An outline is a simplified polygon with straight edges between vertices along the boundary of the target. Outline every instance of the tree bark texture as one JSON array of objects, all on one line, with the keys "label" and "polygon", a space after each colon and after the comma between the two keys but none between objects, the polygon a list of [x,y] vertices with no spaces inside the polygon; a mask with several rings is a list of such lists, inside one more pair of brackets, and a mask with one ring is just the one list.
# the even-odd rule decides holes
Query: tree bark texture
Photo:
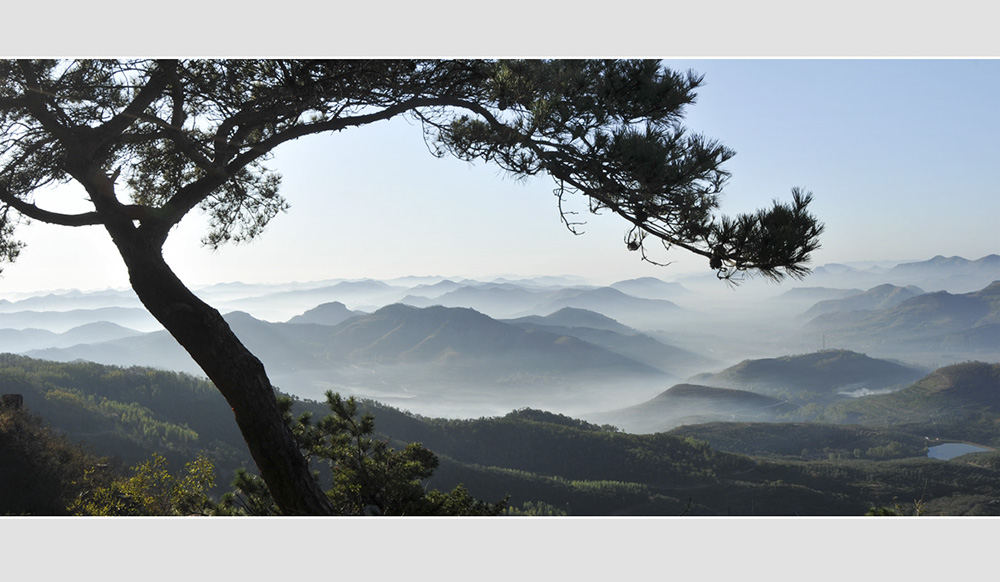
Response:
[{"label": "tree bark texture", "polygon": [[142,240],[141,236],[116,236],[111,234],[126,263],[133,289],[148,310],[195,360],[231,406],[237,423],[252,456],[280,511],[286,515],[330,515],[332,508],[326,496],[312,475],[307,463],[286,425],[278,408],[273,388],[262,364],[241,342],[219,312],[195,296],[176,276],[164,260],[159,245]]}]

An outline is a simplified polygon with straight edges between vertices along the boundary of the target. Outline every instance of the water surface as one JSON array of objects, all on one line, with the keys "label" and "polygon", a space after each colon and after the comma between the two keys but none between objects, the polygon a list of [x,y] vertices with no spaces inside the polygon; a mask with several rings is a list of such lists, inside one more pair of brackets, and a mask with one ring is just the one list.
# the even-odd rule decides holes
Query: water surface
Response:
[{"label": "water surface", "polygon": [[968,453],[983,452],[989,451],[990,449],[974,445],[963,443],[946,443],[928,448],[928,457],[944,460],[948,460]]}]

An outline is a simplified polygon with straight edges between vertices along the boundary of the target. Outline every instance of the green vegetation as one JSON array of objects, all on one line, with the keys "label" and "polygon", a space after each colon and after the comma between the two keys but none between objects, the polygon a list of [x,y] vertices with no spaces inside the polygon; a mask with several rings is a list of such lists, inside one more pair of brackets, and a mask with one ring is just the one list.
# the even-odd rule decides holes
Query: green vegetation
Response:
[{"label": "green vegetation", "polygon": [[43,418],[50,425],[76,441],[86,441],[98,455],[117,457],[122,464],[130,465],[146,461],[155,453],[162,455],[173,470],[178,470],[201,451],[206,451],[223,474],[230,474],[239,467],[253,466],[239,431],[232,419],[232,411],[210,382],[185,374],[137,367],[123,368],[84,362],[59,363],[0,353],[0,392],[22,394],[25,407]]},{"label": "green vegetation", "polygon": [[[461,462],[514,469],[542,475],[558,476],[574,481],[621,481],[658,484],[698,485],[715,479],[717,475],[745,470],[751,463],[746,459],[712,450],[707,443],[679,438],[663,434],[637,435],[622,433],[592,425],[570,426],[555,414],[551,416],[556,422],[539,419],[538,413],[515,412],[504,417],[462,421],[454,420],[428,420],[429,430],[421,440],[430,448]],[[397,438],[407,439],[401,433],[396,433]]]},{"label": "green vegetation", "polygon": [[[824,227],[809,210],[813,194],[793,187],[791,202],[731,217],[718,214],[719,199],[730,174],[722,165],[736,153],[716,141],[686,131],[679,121],[704,80],[701,75],[671,71],[655,60],[433,60],[321,59],[159,60],[141,59],[3,60],[0,69],[0,262],[16,260],[24,244],[16,236],[17,227],[32,220],[65,227],[98,226],[106,231],[128,270],[130,283],[145,308],[195,360],[229,404],[256,466],[285,515],[326,515],[334,510],[309,476],[310,469],[280,416],[271,381],[259,359],[243,344],[219,312],[192,293],[165,262],[162,250],[177,224],[197,208],[209,215],[209,230],[202,242],[212,247],[255,240],[273,218],[290,207],[280,192],[280,175],[267,165],[275,148],[308,135],[328,134],[406,115],[420,124],[435,155],[489,163],[518,178],[546,174],[554,178],[558,197],[585,196],[592,212],[609,211],[627,220],[626,247],[646,258],[647,238],[697,254],[724,280],[755,273],[773,280],[803,276]],[[53,184],[73,185],[84,195],[88,210],[70,215],[37,207],[34,193]],[[566,214],[563,223],[572,231],[580,223]]]},{"label": "green vegetation", "polygon": [[[312,411],[303,412],[296,420],[291,417],[292,399],[285,396],[279,399],[286,420],[306,457],[314,466],[318,461],[326,464],[331,485],[326,491],[336,515],[347,516],[372,515],[449,515],[453,516],[498,515],[503,512],[506,502],[490,503],[474,499],[460,483],[448,493],[425,489],[423,483],[433,474],[439,463],[436,455],[418,443],[410,443],[399,451],[393,449],[387,440],[373,438],[375,431],[375,417],[369,412],[360,413],[355,399],[327,392],[327,404],[333,413],[314,423]],[[241,470],[234,484],[236,491],[222,496],[221,512],[240,515],[276,515],[280,513],[261,478]]]},{"label": "green vegetation", "polygon": [[779,459],[810,460],[831,459],[883,459],[927,456],[927,442],[924,437],[888,428],[876,429],[851,425],[839,425],[820,423],[730,423],[714,422],[704,424],[688,425],[671,430],[669,434],[700,439],[710,443],[713,448],[734,453]]},{"label": "green vegetation", "polygon": [[971,362],[941,368],[904,389],[892,393],[836,403],[825,410],[826,417],[842,419],[867,426],[878,427],[888,426],[934,440],[954,440],[975,442],[994,447],[1000,446],[1000,364]]},{"label": "green vegetation", "polygon": [[214,466],[208,458],[201,454],[194,460],[185,465],[183,475],[173,475],[168,471],[165,458],[155,453],[151,459],[130,469],[131,476],[108,481],[107,477],[95,479],[98,468],[85,471],[82,483],[84,490],[68,504],[68,509],[73,515],[90,516],[153,516],[210,515],[215,513],[215,506],[208,496],[208,492],[215,483]]},{"label": "green vegetation", "polygon": [[[84,485],[78,481],[90,470],[107,467],[107,460],[98,457],[81,445],[72,443],[67,437],[52,430],[38,417],[21,408],[1,407],[0,412],[0,515],[68,515],[67,508],[84,489]],[[94,475],[93,481],[97,481],[98,475]]]},{"label": "green vegetation", "polygon": [[823,350],[814,353],[744,361],[716,374],[702,374],[695,376],[692,380],[711,386],[745,389],[802,404],[809,402],[829,402],[836,399],[838,391],[860,384],[869,389],[899,387],[905,386],[923,376],[922,372],[910,367],[846,350]]},{"label": "green vegetation", "polygon": [[[995,380],[995,366],[972,363],[943,369],[912,385],[911,415],[922,406],[932,407],[941,419],[951,397],[960,411],[975,413],[983,425],[968,422],[836,425],[827,423],[714,423],[682,427],[667,433],[639,435],[545,411],[521,409],[500,417],[460,420],[422,418],[377,403],[330,396],[325,403],[280,397],[284,417],[333,505],[349,515],[735,515],[863,515],[872,511],[913,514],[918,499],[922,515],[1000,515],[1000,452],[970,454],[947,461],[926,458],[926,430],[987,431],[995,438],[998,415],[988,404],[999,385]],[[0,393],[10,393],[13,380],[24,392],[24,398],[56,412],[51,430],[23,411],[5,411],[0,436],[0,483],[11,492],[30,479],[33,499],[5,497],[3,511],[8,514],[63,515],[68,512],[92,515],[130,515],[279,514],[265,486],[247,462],[232,466],[235,445],[204,447],[203,429],[222,435],[233,419],[225,406],[207,411],[183,403],[203,392],[215,396],[192,377],[137,368],[128,369],[77,363],[63,364],[2,355]],[[195,432],[194,440],[163,431],[152,438],[135,426],[170,424]],[[88,440],[95,435],[102,446],[91,453],[70,441]],[[882,413],[882,396],[852,399],[851,403],[874,402],[876,417]],[[148,411],[144,416],[126,414],[140,405]],[[75,398],[45,398],[49,393],[74,394]],[[119,404],[95,408],[101,397]],[[135,383],[134,399],[129,396],[128,382]],[[149,389],[153,377],[160,391]],[[992,441],[968,439],[987,446]],[[973,406],[983,396],[987,404]]]},{"label": "green vegetation", "polygon": [[[88,454],[82,447],[70,445],[67,438],[56,433],[21,408],[1,408],[0,413],[0,492],[6,493],[2,509],[8,514],[104,516],[258,515],[276,515],[280,513],[260,477],[238,468],[231,490],[214,502],[211,492],[216,483],[216,468],[205,451],[173,473],[164,457],[157,453],[125,471],[109,466],[108,460]],[[298,442],[309,458],[327,462],[332,482],[327,494],[339,515],[499,515],[505,510],[505,502],[487,503],[474,498],[461,484],[446,492],[426,489],[423,484],[439,464],[436,455],[415,442],[398,451],[392,450],[387,441],[373,438],[374,418],[370,413],[358,414],[356,401],[329,394],[328,403],[333,413],[313,425],[309,411],[292,421],[290,397],[280,399]]]}]

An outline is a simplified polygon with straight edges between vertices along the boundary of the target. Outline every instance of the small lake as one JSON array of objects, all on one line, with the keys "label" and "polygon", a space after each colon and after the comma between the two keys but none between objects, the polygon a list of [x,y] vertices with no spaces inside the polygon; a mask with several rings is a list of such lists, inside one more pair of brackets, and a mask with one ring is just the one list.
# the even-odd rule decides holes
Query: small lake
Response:
[{"label": "small lake", "polygon": [[968,453],[983,452],[989,451],[990,449],[974,445],[963,443],[946,443],[929,448],[927,456],[933,458],[944,460],[948,460]]}]

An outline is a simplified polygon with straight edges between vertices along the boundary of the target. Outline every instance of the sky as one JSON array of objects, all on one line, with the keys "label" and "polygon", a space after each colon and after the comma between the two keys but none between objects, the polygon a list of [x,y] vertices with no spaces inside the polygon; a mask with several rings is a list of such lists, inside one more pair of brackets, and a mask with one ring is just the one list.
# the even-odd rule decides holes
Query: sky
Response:
[{"label": "sky", "polygon": [[[715,58],[664,60],[669,68],[698,71],[706,76],[696,103],[686,109],[685,126],[734,148],[736,156],[725,165],[733,174],[720,204],[723,215],[768,207],[773,199],[788,200],[794,186],[814,193],[813,211],[827,227],[812,264],[926,260],[940,254],[974,259],[1000,251],[1000,187],[995,172],[1000,146],[1000,59],[911,59]],[[544,176],[518,182],[494,167],[431,156],[418,125],[403,118],[327,136],[313,136],[281,147],[270,165],[283,175],[282,191],[292,207],[273,221],[263,237],[253,243],[210,251],[198,242],[205,232],[203,217],[190,215],[172,234],[164,250],[167,261],[191,287],[233,281],[260,283],[432,275],[486,279],[502,276],[576,275],[600,284],[649,275],[669,280],[691,273],[709,273],[707,260],[681,251],[652,256],[673,263],[665,268],[645,263],[624,247],[625,222],[617,217],[587,215],[583,199],[570,199],[568,207],[588,222],[581,237],[571,234],[561,223],[551,178]],[[0,276],[0,298],[5,293],[74,288],[95,289],[128,287],[127,275],[114,248],[100,227],[72,228],[33,223],[18,230],[28,247]],[[82,191],[67,187],[37,199],[49,208],[85,210]]]}]

